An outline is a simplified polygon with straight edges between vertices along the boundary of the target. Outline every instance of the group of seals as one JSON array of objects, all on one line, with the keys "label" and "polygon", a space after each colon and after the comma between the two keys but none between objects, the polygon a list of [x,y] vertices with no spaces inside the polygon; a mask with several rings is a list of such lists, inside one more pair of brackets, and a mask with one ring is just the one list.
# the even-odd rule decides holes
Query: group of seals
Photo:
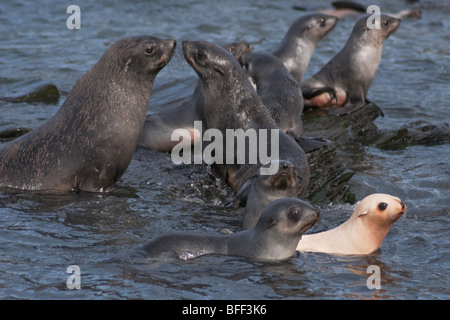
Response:
[{"label": "group of seals", "polygon": [[110,190],[127,168],[135,152],[148,108],[154,80],[160,70],[167,65],[175,51],[176,41],[172,39],[164,40],[150,36],[138,36],[119,40],[111,45],[96,64],[79,79],[56,114],[41,126],[11,142],[0,150],[0,186],[28,190],[44,190],[106,192]]},{"label": "group of seals", "polygon": [[[177,41],[145,36],[139,36],[116,41],[102,57],[76,84],[55,116],[38,128],[5,146],[0,152],[0,186],[28,190],[66,190],[100,192],[109,192],[127,168],[138,144],[138,140],[149,148],[163,152],[170,151],[174,144],[167,139],[174,129],[188,128],[193,142],[198,136],[193,127],[193,122],[200,119],[206,127],[218,129],[225,135],[228,129],[255,130],[261,144],[259,129],[266,130],[277,137],[278,158],[268,163],[249,163],[249,145],[247,141],[244,164],[237,161],[239,156],[235,150],[231,156],[236,161],[215,166],[215,170],[237,194],[235,203],[251,202],[245,213],[244,226],[247,230],[229,236],[203,235],[180,233],[161,236],[144,245],[144,251],[152,255],[171,252],[183,260],[206,254],[229,254],[261,259],[282,259],[292,256],[296,249],[334,252],[311,245],[316,240],[320,245],[327,236],[308,237],[311,248],[303,248],[300,238],[318,219],[319,213],[314,207],[298,198],[305,194],[310,180],[310,170],[305,152],[295,139],[299,140],[303,133],[301,118],[304,103],[299,85],[316,45],[338,23],[336,18],[320,14],[301,17],[291,27],[277,49],[272,54],[250,53],[251,47],[244,43],[228,45],[224,48],[205,41],[183,41],[183,53],[186,60],[200,78],[193,94],[180,105],[147,118],[144,131],[144,121],[156,75],[172,59]],[[321,107],[329,105],[334,99],[337,105],[359,105],[367,101],[366,95],[379,64],[383,42],[398,26],[401,20],[383,15],[381,30],[371,30],[363,27],[364,17],[358,21],[345,48],[315,76],[301,83],[300,87],[309,103]],[[347,223],[337,231],[329,231],[344,239],[362,234],[361,227],[355,223]],[[358,205],[356,210],[366,221],[379,221],[372,208],[362,211],[362,205],[373,206],[374,201],[367,200]],[[264,147],[270,155],[273,150],[272,138],[269,133]],[[270,176],[262,175],[262,170],[273,166],[278,169]],[[367,67],[363,59],[375,59]],[[394,207],[390,198],[385,197],[389,206]],[[249,75],[255,83],[257,92],[249,80]],[[345,249],[337,253],[349,253]]]},{"label": "group of seals", "polygon": [[[273,51],[271,55],[264,58],[267,64],[278,64],[280,60],[297,83],[300,82],[309,63],[312,55],[319,41],[334,28],[337,23],[338,19],[328,15],[315,13],[302,16],[293,22],[281,41]],[[163,152],[170,152],[179,141],[171,141],[171,134],[173,130],[181,128],[186,129],[190,132],[190,136],[187,140],[193,143],[200,137],[193,126],[194,121],[203,121],[203,125],[206,126],[204,112],[203,89],[199,80],[192,95],[181,101],[177,104],[161,111],[148,115],[139,141],[140,145],[154,151]],[[243,66],[244,58],[253,48],[247,43],[231,43],[223,47],[232,53]],[[294,111],[298,118],[303,109],[303,103],[297,92],[292,92],[292,82],[290,78],[286,86],[295,106],[302,104],[299,110],[284,110],[288,111]],[[274,75],[270,84],[274,84],[278,76],[286,79],[286,70],[275,67],[271,69],[279,74]],[[290,131],[294,132],[294,136],[298,137],[302,133],[301,122],[291,125]],[[258,67],[254,67],[255,72],[262,72]],[[269,91],[264,95],[269,98]],[[246,64],[250,64],[249,56]],[[275,93],[275,87],[270,92]],[[261,78],[260,76],[261,81],[268,81]],[[284,85],[279,83],[279,87]],[[284,126],[279,126],[284,130]]]},{"label": "group of seals", "polygon": [[[214,128],[220,130],[225,137],[227,129],[244,129],[242,130],[254,129],[260,142],[259,138],[261,129],[269,131],[273,134],[272,129],[278,133],[277,145],[279,152],[279,159],[291,161],[296,167],[302,180],[298,195],[303,195],[308,187],[310,176],[309,166],[305,152],[295,141],[276,126],[275,122],[263,104],[261,98],[256,92],[248,79],[248,75],[231,53],[224,49],[211,43],[202,41],[191,42],[183,41],[183,52],[186,60],[197,73],[203,84],[205,100],[205,116],[208,128]],[[233,151],[235,161],[231,164],[218,165],[218,172],[236,193],[240,190],[247,180],[256,175],[262,163],[250,164],[248,160],[249,147],[246,147],[245,161],[242,165],[237,162],[237,150]],[[272,150],[272,140],[267,133],[267,139],[264,143],[269,154]],[[259,144],[258,149],[263,148]]]},{"label": "group of seals", "polygon": [[[202,121],[203,127],[206,127],[204,111],[204,100],[203,89],[201,81],[199,79],[192,95],[182,100],[177,104],[171,107],[158,112],[147,115],[139,141],[139,145],[158,152],[170,152],[178,142],[171,139],[172,132],[177,129],[184,129],[188,130],[190,134],[189,139],[184,139],[194,144],[197,139],[201,139],[200,134],[194,127],[194,121]],[[224,46],[225,49],[229,51],[241,62],[244,55],[253,49],[248,43],[231,43]]]}]

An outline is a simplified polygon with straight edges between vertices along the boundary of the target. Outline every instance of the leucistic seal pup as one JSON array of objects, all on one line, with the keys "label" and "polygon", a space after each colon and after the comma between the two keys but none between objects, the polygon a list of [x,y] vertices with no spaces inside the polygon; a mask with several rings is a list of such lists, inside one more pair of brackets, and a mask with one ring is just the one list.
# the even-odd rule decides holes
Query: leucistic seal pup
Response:
[{"label": "leucistic seal pup", "polygon": [[347,221],[335,228],[330,230],[314,234],[304,235],[297,246],[297,250],[309,252],[319,252],[342,255],[358,255],[369,254],[380,248],[383,240],[389,231],[391,227],[406,211],[406,205],[399,198],[386,194],[372,194],[357,203],[353,213]]}]

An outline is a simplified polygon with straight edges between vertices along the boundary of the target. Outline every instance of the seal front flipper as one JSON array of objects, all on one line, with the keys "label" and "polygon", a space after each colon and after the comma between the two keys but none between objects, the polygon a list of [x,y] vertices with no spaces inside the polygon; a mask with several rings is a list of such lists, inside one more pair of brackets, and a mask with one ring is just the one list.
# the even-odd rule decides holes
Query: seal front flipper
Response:
[{"label": "seal front flipper", "polygon": [[247,201],[248,196],[252,187],[253,181],[255,179],[248,179],[244,184],[235,196],[232,202],[227,205],[226,207],[238,208],[241,206],[245,206]]},{"label": "seal front flipper", "polygon": [[329,101],[332,102],[333,100],[337,102],[337,97],[335,89],[330,87],[321,87],[319,88],[302,88],[302,92],[303,98],[310,100],[311,99],[320,95],[324,93],[329,93],[332,95],[332,99]]}]

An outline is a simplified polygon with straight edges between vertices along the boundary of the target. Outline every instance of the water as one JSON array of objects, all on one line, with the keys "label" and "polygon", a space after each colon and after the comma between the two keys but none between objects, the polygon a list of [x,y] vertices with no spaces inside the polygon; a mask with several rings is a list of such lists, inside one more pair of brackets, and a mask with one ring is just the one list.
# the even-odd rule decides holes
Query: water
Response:
[{"label": "water", "polygon": [[[150,261],[137,255],[138,247],[152,237],[170,231],[181,230],[219,232],[223,229],[240,230],[243,210],[224,208],[233,194],[222,182],[212,179],[204,165],[173,166],[168,155],[139,149],[112,195],[72,194],[57,195],[23,192],[0,192],[0,299],[331,299],[448,299],[450,295],[449,283],[450,261],[449,225],[450,149],[448,144],[427,146],[413,146],[400,150],[381,150],[370,146],[347,157],[347,165],[357,172],[348,184],[358,200],[373,192],[384,192],[399,196],[408,206],[407,215],[396,222],[383,243],[382,249],[368,256],[341,257],[322,254],[299,254],[285,261],[267,263],[238,257],[206,256],[188,262]],[[57,105],[0,102],[0,130],[12,127],[36,127],[55,113],[78,78],[92,66],[111,43],[119,38],[140,34],[146,34],[179,40],[205,40],[221,44],[237,41],[259,42],[254,50],[267,51],[274,47],[294,20],[303,13],[292,9],[296,1],[129,1],[76,2],[81,9],[81,30],[66,29],[66,4],[44,1],[2,1],[0,6],[0,96],[12,95],[23,86],[42,81],[56,84],[63,94]],[[450,122],[449,100],[450,66],[450,25],[448,18],[450,7],[423,10],[421,20],[404,20],[399,28],[385,43],[381,65],[368,96],[383,109],[385,116],[375,121],[380,129],[395,128],[419,119],[434,123]],[[191,94],[197,77],[178,52],[168,66],[158,75],[152,95],[150,111],[162,109],[176,100]],[[311,75],[342,47],[352,28],[355,19],[346,18],[318,45],[305,77]],[[331,228],[346,220],[354,208],[350,204],[320,203],[323,219],[314,226],[315,231]],[[81,290],[69,290],[65,282],[70,275],[66,271],[71,264],[81,268]],[[370,264],[381,268],[381,289],[368,290],[366,282],[370,274],[365,272]],[[395,12],[404,8],[404,2],[374,1],[386,12]],[[327,1],[302,1],[301,5],[311,8],[328,8]]]}]

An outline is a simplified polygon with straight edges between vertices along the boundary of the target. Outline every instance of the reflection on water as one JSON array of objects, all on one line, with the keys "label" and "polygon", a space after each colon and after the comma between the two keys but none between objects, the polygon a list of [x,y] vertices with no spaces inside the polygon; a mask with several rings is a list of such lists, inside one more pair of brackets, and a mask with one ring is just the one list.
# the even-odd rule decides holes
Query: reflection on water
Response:
[{"label": "reflection on water", "polygon": [[[408,206],[408,213],[394,225],[379,251],[367,256],[342,257],[324,254],[302,253],[281,262],[264,262],[235,257],[206,256],[190,261],[150,261],[138,253],[139,246],[152,237],[169,231],[186,230],[217,233],[225,229],[240,231],[243,210],[225,208],[234,195],[225,185],[210,176],[205,165],[172,166],[169,155],[138,149],[130,166],[111,195],[76,194],[70,193],[60,195],[6,191],[0,192],[0,298],[59,299],[120,299],[133,298],[156,299],[343,299],[448,299],[450,295],[447,283],[450,266],[448,233],[449,227],[449,144],[431,146],[416,146],[394,151],[366,147],[353,154],[345,154],[345,160],[356,173],[349,184],[357,199],[374,192],[385,192],[399,196]],[[292,2],[229,3],[221,5],[205,2],[168,4],[164,1],[136,1],[131,4],[116,1],[105,3],[79,4],[82,14],[82,28],[78,32],[65,29],[65,8],[49,0],[37,2],[1,2],[0,7],[1,38],[0,43],[0,97],[27,83],[43,81],[54,83],[63,93],[57,105],[0,102],[0,130],[12,127],[36,127],[54,114],[77,79],[95,63],[106,48],[116,39],[130,35],[149,33],[156,36],[194,40],[203,39],[221,44],[237,41],[257,42],[255,50],[270,50],[283,35],[290,23],[303,13],[292,9]],[[423,10],[421,20],[404,20],[398,30],[386,41],[382,62],[369,95],[383,110],[386,115],[375,122],[381,129],[396,127],[412,121],[449,122],[448,93],[450,54],[444,31],[449,29],[448,8]],[[197,76],[185,63],[179,50],[169,66],[157,76],[149,112],[160,110],[191,93]],[[346,18],[318,45],[306,75],[311,75],[341,48],[353,25],[354,18]],[[322,219],[314,226],[313,231],[329,229],[345,221],[352,211],[351,204],[321,204]],[[66,285],[68,266],[74,264],[81,268],[81,290],[69,290]],[[381,290],[369,290],[366,285],[369,265],[378,265],[381,271]],[[382,8],[394,12],[404,8],[404,2],[380,1]],[[328,1],[302,1],[307,8],[328,7]]]}]

